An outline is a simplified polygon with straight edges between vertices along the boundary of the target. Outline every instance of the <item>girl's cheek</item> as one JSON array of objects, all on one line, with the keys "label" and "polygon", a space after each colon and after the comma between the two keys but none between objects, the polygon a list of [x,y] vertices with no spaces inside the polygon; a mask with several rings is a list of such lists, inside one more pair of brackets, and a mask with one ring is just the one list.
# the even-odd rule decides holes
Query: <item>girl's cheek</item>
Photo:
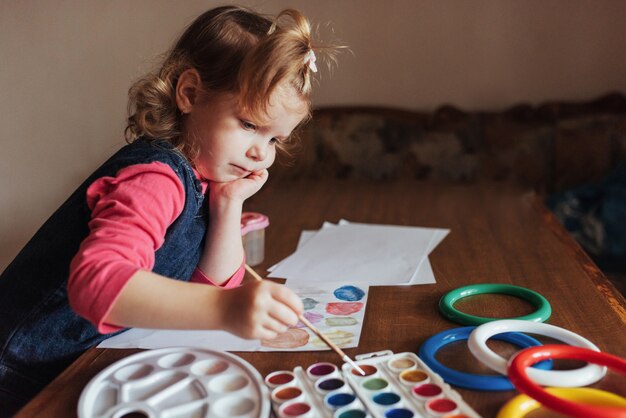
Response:
[{"label": "girl's cheek", "polygon": [[268,162],[267,168],[271,167],[275,161],[276,154],[276,150],[274,147],[271,151],[271,154],[267,160]]}]

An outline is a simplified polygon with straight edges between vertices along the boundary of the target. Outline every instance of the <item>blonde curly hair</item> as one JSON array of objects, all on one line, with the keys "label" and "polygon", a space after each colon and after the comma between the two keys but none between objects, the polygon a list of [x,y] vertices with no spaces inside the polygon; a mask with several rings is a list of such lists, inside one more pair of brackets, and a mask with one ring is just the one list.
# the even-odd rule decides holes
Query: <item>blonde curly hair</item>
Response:
[{"label": "blonde curly hair", "polygon": [[[205,91],[237,93],[241,108],[256,120],[263,120],[271,94],[277,86],[284,82],[289,83],[308,105],[310,113],[310,96],[312,84],[312,67],[306,60],[311,51],[322,52],[329,63],[335,62],[336,52],[343,47],[314,45],[311,38],[311,26],[302,13],[291,9],[283,10],[272,20],[245,7],[225,6],[209,10],[198,17],[184,32],[175,44],[166,54],[159,71],[145,75],[134,83],[129,90],[128,117],[125,131],[126,141],[131,142],[140,137],[168,140],[192,161],[197,154],[197,146],[184,140],[182,133],[182,115],[177,106],[175,92],[178,79],[185,70],[196,69],[200,75]],[[284,144],[280,146],[284,152],[289,144]]]}]

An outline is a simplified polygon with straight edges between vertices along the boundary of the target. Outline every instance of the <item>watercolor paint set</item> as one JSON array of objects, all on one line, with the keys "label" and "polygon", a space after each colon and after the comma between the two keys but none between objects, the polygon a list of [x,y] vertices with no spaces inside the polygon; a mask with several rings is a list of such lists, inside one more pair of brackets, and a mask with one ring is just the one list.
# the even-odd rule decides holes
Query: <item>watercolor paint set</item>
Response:
[{"label": "watercolor paint set", "polygon": [[[278,418],[296,417],[301,418],[332,418],[337,415],[335,411],[364,411],[365,407],[342,374],[342,372],[335,364],[322,362],[314,364],[305,369],[299,366],[292,371],[276,371],[266,376],[265,383],[271,390],[270,395],[274,412]],[[346,418],[353,415],[347,415],[341,418]]]},{"label": "watercolor paint set", "polygon": [[232,354],[203,349],[187,348],[169,348],[145,351],[128,357],[113,364],[94,377],[84,389],[79,400],[78,413],[79,418],[95,417],[110,418],[131,417],[162,418],[224,418],[231,417],[254,418],[269,416],[271,407],[268,389],[258,371],[243,359]]},{"label": "watercolor paint set", "polygon": [[395,354],[389,351],[380,352],[356,356],[356,363],[365,371],[366,375],[362,375],[346,363],[340,369],[332,363],[316,363],[305,369],[297,367],[292,371],[276,371],[266,376],[265,382],[271,391],[271,399],[274,412],[280,418],[307,418],[311,417],[332,418],[417,418],[421,417],[474,418],[480,417],[441,377],[430,369],[416,354],[408,352]]}]

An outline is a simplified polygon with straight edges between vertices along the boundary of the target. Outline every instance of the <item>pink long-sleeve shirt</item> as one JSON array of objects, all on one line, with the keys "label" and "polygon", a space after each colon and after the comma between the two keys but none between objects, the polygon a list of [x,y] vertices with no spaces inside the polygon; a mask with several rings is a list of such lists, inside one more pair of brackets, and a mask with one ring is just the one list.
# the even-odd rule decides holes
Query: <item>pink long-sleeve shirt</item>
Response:
[{"label": "pink long-sleeve shirt", "polygon": [[[87,204],[91,212],[90,231],[70,265],[70,276],[68,282],[68,299],[74,311],[94,324],[100,333],[111,333],[124,328],[104,321],[125,285],[138,270],[152,270],[155,260],[155,253],[163,244],[167,229],[181,213],[184,207],[185,193],[182,183],[171,167],[163,163],[154,163],[133,165],[120,170],[115,177],[103,177],[96,180],[87,190]],[[245,273],[243,261],[239,269],[220,287],[232,288],[240,285]],[[191,278],[192,282],[217,285],[197,267]],[[202,181],[203,194],[208,186],[207,181]]]}]

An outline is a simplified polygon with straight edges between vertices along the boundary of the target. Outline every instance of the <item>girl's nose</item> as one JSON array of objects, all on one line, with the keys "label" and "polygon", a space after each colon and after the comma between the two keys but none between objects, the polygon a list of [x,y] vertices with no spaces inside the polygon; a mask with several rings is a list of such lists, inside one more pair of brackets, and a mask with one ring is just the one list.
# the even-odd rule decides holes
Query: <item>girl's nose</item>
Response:
[{"label": "girl's nose", "polygon": [[263,161],[267,156],[267,144],[263,143],[254,143],[248,150],[246,155],[251,159],[255,161]]}]

